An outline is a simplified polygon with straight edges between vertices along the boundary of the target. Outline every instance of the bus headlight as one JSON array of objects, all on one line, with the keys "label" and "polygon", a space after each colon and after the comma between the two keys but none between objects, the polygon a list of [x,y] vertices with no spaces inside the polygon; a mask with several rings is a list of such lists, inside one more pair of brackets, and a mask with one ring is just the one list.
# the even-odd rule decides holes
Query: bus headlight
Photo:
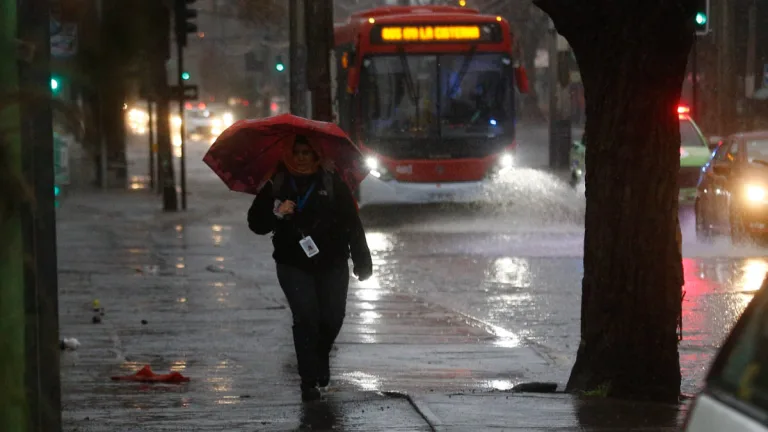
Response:
[{"label": "bus headlight", "polygon": [[757,202],[762,202],[765,200],[767,193],[765,188],[761,186],[755,185],[746,185],[746,197],[748,201]]},{"label": "bus headlight", "polygon": [[500,167],[506,169],[506,168],[510,168],[513,166],[514,162],[514,158],[512,154],[508,153],[505,153],[500,157],[499,162]]},{"label": "bus headlight", "polygon": [[365,161],[366,165],[369,170],[370,174],[374,177],[383,181],[388,181],[392,179],[392,177],[386,167],[381,164],[376,157],[368,156]]}]

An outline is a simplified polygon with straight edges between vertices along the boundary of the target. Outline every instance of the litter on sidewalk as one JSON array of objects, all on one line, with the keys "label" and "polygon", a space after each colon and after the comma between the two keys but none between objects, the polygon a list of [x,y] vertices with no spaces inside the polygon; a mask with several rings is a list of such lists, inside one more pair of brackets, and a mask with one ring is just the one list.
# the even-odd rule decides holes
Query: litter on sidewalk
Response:
[{"label": "litter on sidewalk", "polygon": [[151,383],[178,383],[189,382],[190,378],[184,376],[178,372],[172,372],[168,374],[155,374],[151,369],[149,365],[145,365],[141,370],[132,375],[122,376],[114,376],[110,379],[114,381],[125,381]]}]

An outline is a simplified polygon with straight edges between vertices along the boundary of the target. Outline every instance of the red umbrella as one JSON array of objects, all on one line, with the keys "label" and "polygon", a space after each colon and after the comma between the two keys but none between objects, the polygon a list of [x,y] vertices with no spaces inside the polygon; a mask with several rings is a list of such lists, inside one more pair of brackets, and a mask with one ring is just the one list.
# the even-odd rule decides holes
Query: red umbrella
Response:
[{"label": "red umbrella", "polygon": [[268,118],[238,121],[228,128],[218,137],[206,154],[203,160],[224,182],[233,191],[256,194],[270,178],[283,157],[285,146],[292,146],[297,135],[306,136],[311,143],[320,149],[326,161],[331,162],[337,171],[353,191],[368,174],[363,155],[358,148],[337,124],[310,120],[289,114],[284,114]]}]

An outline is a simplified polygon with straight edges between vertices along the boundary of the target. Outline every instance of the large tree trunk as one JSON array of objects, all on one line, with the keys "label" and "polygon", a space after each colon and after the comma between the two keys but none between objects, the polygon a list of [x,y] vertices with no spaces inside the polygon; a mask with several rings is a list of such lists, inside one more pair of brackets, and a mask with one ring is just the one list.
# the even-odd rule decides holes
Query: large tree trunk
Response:
[{"label": "large tree trunk", "polygon": [[681,380],[678,349],[678,322],[681,312],[682,271],[680,246],[677,241],[678,219],[679,122],[676,111],[693,36],[692,25],[685,24],[692,14],[690,0],[538,0],[537,4],[552,17],[559,33],[569,40],[579,64],[586,92],[586,221],[580,345],[567,391],[599,391],[607,396],[647,400],[674,401],[678,400]]}]

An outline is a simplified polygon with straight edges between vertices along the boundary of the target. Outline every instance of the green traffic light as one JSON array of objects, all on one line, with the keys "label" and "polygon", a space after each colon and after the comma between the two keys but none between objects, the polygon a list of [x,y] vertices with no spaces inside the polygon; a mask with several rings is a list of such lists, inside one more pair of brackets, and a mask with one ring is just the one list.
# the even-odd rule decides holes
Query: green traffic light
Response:
[{"label": "green traffic light", "polygon": [[696,15],[695,20],[698,25],[704,25],[707,23],[708,19],[706,14],[702,12],[698,12]]},{"label": "green traffic light", "polygon": [[285,67],[284,64],[280,63],[277,63],[275,67],[278,72],[280,72],[284,71]]},{"label": "green traffic light", "polygon": [[51,90],[55,92],[56,91],[58,90],[60,86],[59,81],[55,78],[51,78],[50,82],[50,86]]},{"label": "green traffic light", "polygon": [[185,80],[189,80],[190,78],[190,74],[187,72],[183,72],[181,75],[182,79]]}]

